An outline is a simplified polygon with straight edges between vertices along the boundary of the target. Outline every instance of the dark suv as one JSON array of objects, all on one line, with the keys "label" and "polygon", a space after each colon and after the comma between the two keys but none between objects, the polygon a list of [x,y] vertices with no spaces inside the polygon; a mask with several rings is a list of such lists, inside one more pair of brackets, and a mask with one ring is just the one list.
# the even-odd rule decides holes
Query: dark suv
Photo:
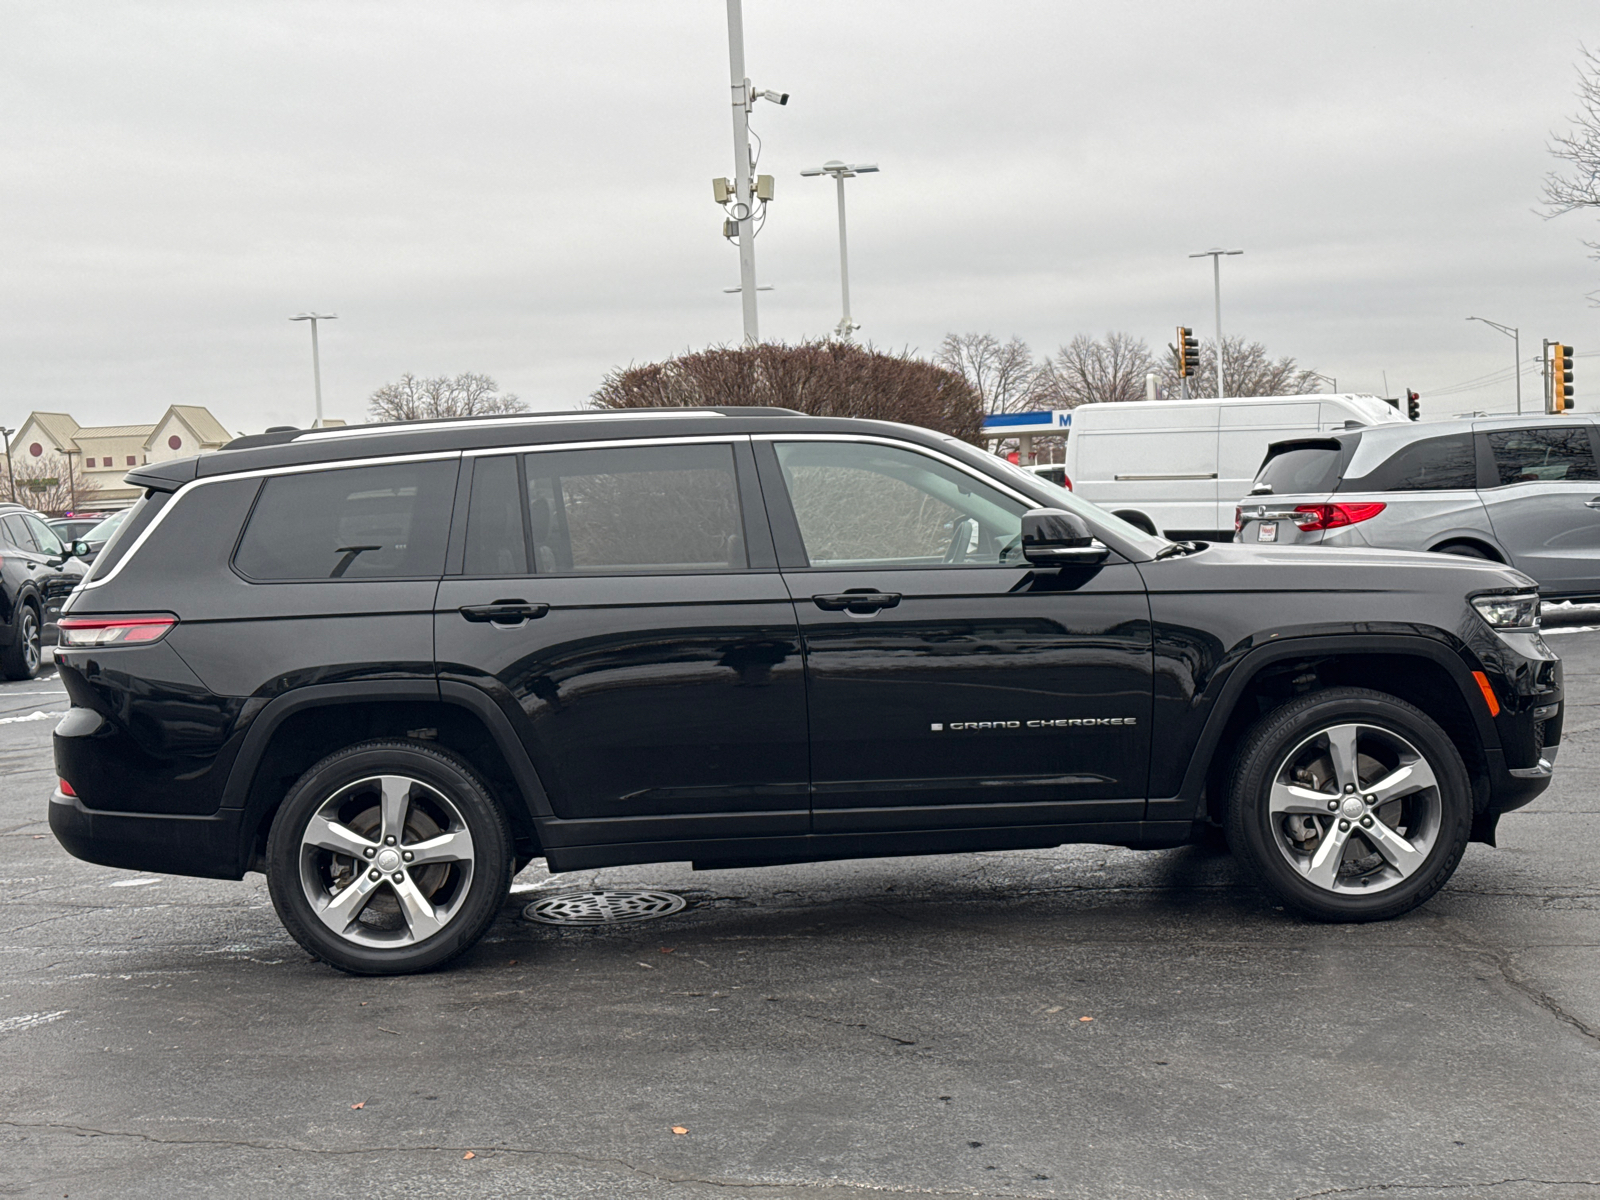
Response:
[{"label": "dark suv", "polygon": [[43,657],[42,647],[69,594],[86,575],[86,566],[74,556],[87,549],[82,542],[64,543],[39,514],[18,504],[0,504],[0,676],[8,680],[30,679],[38,673]]},{"label": "dark suv", "polygon": [[502,904],[514,869],[541,854],[553,872],[680,859],[708,868],[1093,843],[1162,849],[1226,832],[1229,843],[1283,902],[1322,920],[1374,920],[1409,910],[1444,884],[1470,839],[1492,842],[1497,818],[1546,788],[1562,726],[1560,665],[1538,634],[1539,602],[1528,578],[1505,566],[1385,551],[1303,551],[1168,541],[1145,533],[978,449],[924,429],[759,409],[682,409],[458,420],[256,435],[209,456],[149,465],[127,476],[146,491],[67,605],[57,663],[73,705],[56,730],[51,829],[72,854],[104,865],[234,879],[263,870],[281,920],[310,953],[346,970],[381,974],[433,967],[474,944]]}]

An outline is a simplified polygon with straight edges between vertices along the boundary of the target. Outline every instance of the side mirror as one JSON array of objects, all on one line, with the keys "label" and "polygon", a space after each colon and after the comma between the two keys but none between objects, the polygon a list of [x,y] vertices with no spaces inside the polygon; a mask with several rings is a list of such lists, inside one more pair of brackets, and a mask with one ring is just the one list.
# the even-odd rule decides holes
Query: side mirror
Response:
[{"label": "side mirror", "polygon": [[70,555],[81,558],[87,557],[91,552],[91,548],[88,542],[80,539],[72,542],[68,551]]},{"label": "side mirror", "polygon": [[1093,565],[1104,561],[1109,555],[1109,549],[1095,540],[1086,522],[1078,515],[1059,509],[1044,508],[1027,511],[1021,518],[1021,548],[1027,561],[1037,566]]}]

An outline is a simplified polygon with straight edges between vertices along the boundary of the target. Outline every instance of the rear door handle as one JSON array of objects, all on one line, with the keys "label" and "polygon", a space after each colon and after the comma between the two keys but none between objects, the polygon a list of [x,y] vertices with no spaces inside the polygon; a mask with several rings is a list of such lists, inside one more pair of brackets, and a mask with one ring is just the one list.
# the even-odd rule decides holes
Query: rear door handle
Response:
[{"label": "rear door handle", "polygon": [[1585,502],[1585,506],[1592,509],[1600,509],[1600,497],[1595,497]]},{"label": "rear door handle", "polygon": [[520,600],[501,600],[489,604],[463,606],[458,610],[466,620],[479,623],[492,623],[504,625],[519,624],[527,620],[542,618],[549,610],[549,604],[531,603]]},{"label": "rear door handle", "polygon": [[862,591],[837,594],[814,595],[813,600],[818,607],[826,611],[844,611],[863,614],[897,606],[901,599],[901,594],[875,591]]}]

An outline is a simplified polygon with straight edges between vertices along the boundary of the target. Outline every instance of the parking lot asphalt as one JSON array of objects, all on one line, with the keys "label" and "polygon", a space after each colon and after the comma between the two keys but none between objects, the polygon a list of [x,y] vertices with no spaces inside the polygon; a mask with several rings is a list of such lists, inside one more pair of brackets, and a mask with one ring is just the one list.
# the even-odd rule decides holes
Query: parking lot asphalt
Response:
[{"label": "parking lot asphalt", "polygon": [[[279,927],[260,876],[234,883],[139,875],[72,860],[47,832],[51,727],[66,703],[54,673],[0,692],[0,1195],[63,1197],[318,1194],[841,1200],[846,1197],[1595,1197],[1600,1186],[1600,631],[1550,632],[1567,665],[1568,716],[1555,784],[1536,804],[1503,820],[1499,849],[1473,844],[1451,883],[1421,911],[1381,925],[1323,927],[1282,912],[1245,881],[1229,856],[1197,848],[1145,853],[1097,847],[695,873],[683,864],[550,877],[534,863],[483,945],[443,973],[396,979],[353,979],[311,961]],[[535,895],[596,883],[667,888],[689,898],[685,912],[643,925],[571,931],[528,923],[520,911]]]}]

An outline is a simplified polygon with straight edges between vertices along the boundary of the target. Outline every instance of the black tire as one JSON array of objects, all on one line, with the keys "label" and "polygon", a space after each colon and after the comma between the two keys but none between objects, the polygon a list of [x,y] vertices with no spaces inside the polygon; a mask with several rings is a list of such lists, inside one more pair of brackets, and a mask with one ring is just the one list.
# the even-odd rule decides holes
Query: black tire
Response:
[{"label": "black tire", "polygon": [[343,971],[367,975],[406,974],[434,969],[474,946],[490,925],[510,888],[513,848],[507,816],[468,765],[451,753],[412,741],[382,740],[352,745],[322,759],[297,780],[274,818],[267,846],[267,876],[274,907],[287,930],[311,955]]},{"label": "black tire", "polygon": [[18,605],[14,617],[11,644],[0,650],[0,674],[8,681],[32,680],[38,673],[42,660],[40,620],[38,610],[30,603],[25,601]]},{"label": "black tire", "polygon": [[1439,547],[1436,552],[1446,554],[1471,558],[1483,561],[1499,561],[1481,547],[1467,543],[1457,543]]},{"label": "black tire", "polygon": [[[1304,696],[1265,713],[1248,731],[1236,755],[1228,793],[1228,838],[1233,850],[1270,894],[1304,915],[1323,921],[1363,922],[1392,918],[1425,902],[1451,877],[1467,844],[1472,814],[1470,783],[1458,750],[1437,723],[1416,707],[1383,692],[1341,686]],[[1341,781],[1353,773],[1340,760],[1353,764],[1357,787],[1352,794]]]}]

